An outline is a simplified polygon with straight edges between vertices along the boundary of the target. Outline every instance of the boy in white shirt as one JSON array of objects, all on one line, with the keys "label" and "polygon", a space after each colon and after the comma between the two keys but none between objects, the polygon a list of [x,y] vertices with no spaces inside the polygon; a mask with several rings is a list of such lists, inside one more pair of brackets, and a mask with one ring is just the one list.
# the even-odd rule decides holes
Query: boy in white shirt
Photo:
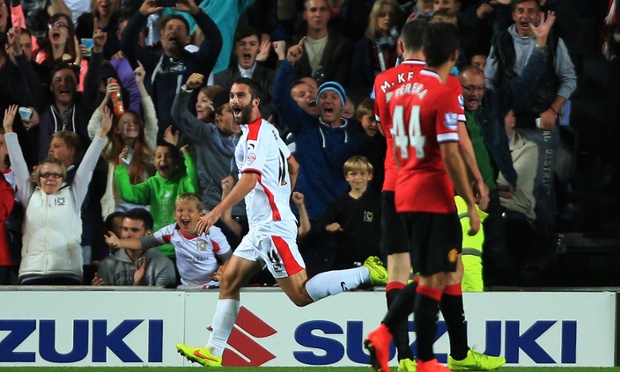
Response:
[{"label": "boy in white shirt", "polygon": [[175,216],[176,223],[163,227],[152,235],[141,238],[120,239],[112,232],[108,232],[106,243],[112,247],[122,247],[126,249],[146,249],[155,247],[163,244],[170,243],[174,246],[177,268],[183,285],[190,286],[217,287],[219,283],[213,279],[220,266],[231,257],[232,253],[230,246],[221,230],[217,227],[209,229],[209,234],[197,235],[197,225],[202,214],[203,202],[195,193],[183,193],[177,196],[175,203]]}]

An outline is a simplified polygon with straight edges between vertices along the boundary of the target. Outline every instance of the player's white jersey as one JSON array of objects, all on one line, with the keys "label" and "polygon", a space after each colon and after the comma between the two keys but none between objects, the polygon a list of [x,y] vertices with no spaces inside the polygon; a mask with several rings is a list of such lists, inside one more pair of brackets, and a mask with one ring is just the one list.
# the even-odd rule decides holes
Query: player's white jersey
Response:
[{"label": "player's white jersey", "polygon": [[168,225],[155,232],[153,236],[163,244],[170,243],[174,246],[176,258],[176,263],[181,279],[182,284],[187,285],[201,285],[218,286],[218,283],[213,281],[213,276],[220,265],[216,259],[218,256],[222,262],[231,255],[232,251],[230,246],[221,230],[215,226],[210,226],[208,235],[204,234],[197,236],[187,236],[179,230],[176,223]]},{"label": "player's white jersey", "polygon": [[291,185],[287,160],[291,154],[285,143],[281,139],[277,129],[264,119],[260,118],[249,124],[241,126],[242,134],[236,147],[235,158],[241,177],[241,173],[251,172],[259,174],[257,185],[245,197],[248,222],[250,226],[261,224],[272,221],[295,220],[295,217],[290,208]]}]

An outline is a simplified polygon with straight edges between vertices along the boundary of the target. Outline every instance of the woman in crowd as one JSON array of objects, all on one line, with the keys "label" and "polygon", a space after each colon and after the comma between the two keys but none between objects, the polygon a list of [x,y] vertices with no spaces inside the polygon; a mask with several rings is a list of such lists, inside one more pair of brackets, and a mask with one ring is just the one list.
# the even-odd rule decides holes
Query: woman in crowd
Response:
[{"label": "woman in crowd", "polygon": [[365,35],[356,43],[354,53],[350,78],[351,82],[350,86],[365,87],[371,87],[377,74],[387,69],[395,66],[398,55],[396,48],[398,36],[398,21],[401,14],[397,0],[379,0],[374,3],[370,14]]},{"label": "woman in crowd", "polygon": [[120,50],[119,39],[115,36],[118,29],[118,18],[120,7],[120,0],[91,0],[91,12],[84,13],[78,18],[77,22],[76,35],[80,40],[84,38],[91,38],[93,26],[96,18],[97,19],[99,28],[108,34],[108,38],[104,47],[104,59],[108,60]]},{"label": "woman in crowd", "polygon": [[[41,48],[35,57],[35,61],[51,70],[52,66],[59,61],[70,62],[77,65],[81,63],[82,56],[77,42],[75,36],[75,29],[70,17],[62,13],[58,13],[51,16],[49,20],[48,31],[45,38],[42,43]],[[92,38],[92,27],[90,30]]]},{"label": "woman in crowd", "polygon": [[[114,172],[119,162],[119,155],[127,145],[134,154],[128,160],[128,168],[131,184],[138,184],[143,182],[155,172],[152,163],[153,152],[157,139],[157,120],[154,106],[151,98],[148,94],[144,85],[145,70],[140,66],[135,71],[136,82],[141,94],[144,114],[144,121],[138,112],[127,110],[121,115],[114,118],[113,130],[109,134],[107,144],[102,155],[108,163],[108,174],[105,193],[101,200],[103,218],[113,212],[120,210],[126,211],[137,206],[124,201],[119,196],[114,184]],[[94,113],[88,125],[89,137],[93,138],[100,129],[103,118],[100,111],[109,105],[112,93],[119,93],[121,89],[119,83],[109,83],[106,89],[106,94],[99,107]]]},{"label": "woman in crowd", "polygon": [[98,157],[105,144],[105,138],[111,126],[112,116],[106,108],[103,114],[104,119],[98,133],[89,147],[78,168],[71,184],[65,186],[67,171],[62,161],[52,157],[43,160],[38,166],[34,175],[34,186],[16,135],[13,130],[13,123],[19,106],[13,105],[5,110],[3,123],[8,151],[17,185],[19,197],[22,201],[25,212],[23,238],[22,259],[19,270],[19,279],[21,284],[34,285],[80,285],[83,279],[81,239],[82,227],[80,212]]}]

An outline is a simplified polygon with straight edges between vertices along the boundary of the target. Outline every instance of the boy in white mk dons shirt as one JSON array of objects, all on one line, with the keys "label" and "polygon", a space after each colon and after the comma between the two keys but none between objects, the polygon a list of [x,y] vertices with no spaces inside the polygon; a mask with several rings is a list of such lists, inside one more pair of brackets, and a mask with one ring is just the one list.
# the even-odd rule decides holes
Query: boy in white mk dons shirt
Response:
[{"label": "boy in white mk dons shirt", "polygon": [[108,232],[106,243],[112,247],[122,247],[128,249],[146,249],[155,247],[163,244],[170,243],[174,246],[177,268],[183,285],[190,286],[219,287],[219,282],[213,279],[221,265],[231,257],[232,253],[230,246],[221,230],[217,227],[209,229],[209,234],[197,234],[197,225],[202,213],[203,203],[197,195],[192,193],[183,193],[177,196],[175,203],[175,217],[176,223],[163,227],[152,235],[140,238],[120,239],[112,232]]}]

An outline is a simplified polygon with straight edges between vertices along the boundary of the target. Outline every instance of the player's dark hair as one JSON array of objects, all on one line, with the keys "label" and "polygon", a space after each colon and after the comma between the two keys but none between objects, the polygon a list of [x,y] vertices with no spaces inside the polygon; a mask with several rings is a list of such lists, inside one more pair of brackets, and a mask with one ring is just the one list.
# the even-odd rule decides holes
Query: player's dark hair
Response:
[{"label": "player's dark hair", "polygon": [[427,28],[424,40],[424,52],[426,60],[426,65],[429,67],[438,67],[448,61],[450,57],[459,47],[459,33],[458,28],[454,24],[442,22],[430,23]]},{"label": "player's dark hair", "polygon": [[125,213],[123,217],[133,220],[138,220],[142,221],[144,226],[145,230],[153,230],[154,223],[153,218],[150,212],[143,208],[134,208],[129,210]]},{"label": "player's dark hair", "polygon": [[423,48],[424,36],[425,32],[428,25],[428,22],[421,20],[414,20],[405,24],[402,28],[400,36],[406,50],[413,53],[419,52]]},{"label": "player's dark hair", "polygon": [[256,98],[261,99],[263,98],[263,91],[261,85],[256,81],[250,78],[246,78],[242,77],[234,80],[234,84],[243,84],[248,86],[249,88],[250,94],[252,99]]}]

